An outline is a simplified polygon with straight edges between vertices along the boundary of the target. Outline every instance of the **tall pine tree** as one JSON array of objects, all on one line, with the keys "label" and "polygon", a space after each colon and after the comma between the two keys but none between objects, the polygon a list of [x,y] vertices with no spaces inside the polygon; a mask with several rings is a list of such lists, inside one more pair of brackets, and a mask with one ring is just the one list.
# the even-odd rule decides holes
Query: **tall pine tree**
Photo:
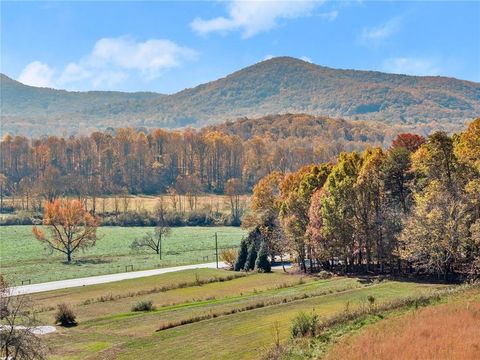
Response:
[{"label": "tall pine tree", "polygon": [[244,270],[247,271],[253,270],[255,266],[255,262],[257,257],[257,252],[254,241],[249,246],[247,258],[244,266]]},{"label": "tall pine tree", "polygon": [[248,253],[248,247],[247,240],[243,238],[240,245],[240,249],[235,263],[234,268],[235,271],[239,271],[243,269],[244,268]]},{"label": "tall pine tree", "polygon": [[256,262],[256,267],[259,272],[270,272],[271,270],[271,265],[269,260],[268,259],[268,250],[267,243],[264,239],[261,244]]}]

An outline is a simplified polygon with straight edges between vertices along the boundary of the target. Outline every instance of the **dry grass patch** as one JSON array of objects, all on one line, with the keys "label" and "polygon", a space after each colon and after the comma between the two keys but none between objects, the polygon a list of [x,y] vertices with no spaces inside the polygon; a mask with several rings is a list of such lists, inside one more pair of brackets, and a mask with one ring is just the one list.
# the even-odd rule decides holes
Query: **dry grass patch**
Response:
[{"label": "dry grass patch", "polygon": [[480,359],[480,301],[478,297],[465,302],[459,302],[441,305],[423,309],[401,317],[379,323],[367,329],[358,336],[346,338],[335,346],[326,358],[330,360],[337,359],[384,359],[395,360],[414,359],[459,360]]}]

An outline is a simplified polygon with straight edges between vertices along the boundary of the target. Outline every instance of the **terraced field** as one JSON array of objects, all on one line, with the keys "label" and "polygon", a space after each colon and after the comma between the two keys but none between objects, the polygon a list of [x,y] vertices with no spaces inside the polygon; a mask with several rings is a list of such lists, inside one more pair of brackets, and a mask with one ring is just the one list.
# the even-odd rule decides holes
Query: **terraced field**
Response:
[{"label": "terraced field", "polygon": [[[58,359],[140,358],[145,359],[231,359],[233,354],[239,359],[259,358],[274,342],[273,329],[278,327],[280,340],[286,340],[289,336],[291,320],[300,311],[315,312],[322,318],[331,316],[344,310],[347,305],[352,309],[366,303],[368,296],[373,296],[380,302],[432,291],[442,286],[389,281],[373,282],[367,279],[338,277],[325,280],[280,272],[269,274],[237,274],[221,270],[201,269],[168,274],[147,278],[38,294],[33,296],[39,311],[39,319],[46,324],[51,324],[56,304],[64,302],[70,303],[78,316],[79,326],[72,328],[61,328],[55,333],[44,336],[51,346],[53,358]],[[131,306],[140,300],[152,300],[156,310],[148,312],[131,312]]]}]

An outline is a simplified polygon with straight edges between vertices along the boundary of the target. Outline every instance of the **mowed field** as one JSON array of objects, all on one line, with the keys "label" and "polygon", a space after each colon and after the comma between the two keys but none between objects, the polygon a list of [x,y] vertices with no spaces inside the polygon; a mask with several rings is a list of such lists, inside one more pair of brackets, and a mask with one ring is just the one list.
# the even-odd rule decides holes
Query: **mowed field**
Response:
[{"label": "mowed field", "polygon": [[[352,309],[365,304],[369,295],[374,296],[380,302],[433,291],[443,286],[390,281],[374,282],[364,279],[337,277],[325,280],[277,271],[270,274],[241,274],[215,269],[197,269],[145,278],[31,295],[37,305],[38,317],[43,324],[52,324],[56,304],[65,302],[71,305],[78,317],[79,326],[71,328],[58,328],[57,332],[43,336],[50,346],[52,359],[258,359],[275,341],[274,332],[276,327],[281,341],[288,339],[292,319],[301,311],[309,312],[315,311],[322,319],[343,311],[347,305]],[[152,300],[156,310],[148,312],[131,312],[131,306],[140,300]]]},{"label": "mowed field", "polygon": [[161,261],[156,253],[145,251],[140,252],[131,250],[130,245],[134,239],[154,230],[148,227],[101,227],[98,231],[100,238],[95,247],[75,253],[71,265],[65,262],[65,256],[58,252],[51,252],[41,243],[34,238],[31,226],[1,226],[0,231],[0,261],[1,273],[9,279],[11,283],[17,285],[24,281],[29,280],[34,283],[122,272],[126,272],[126,266],[132,265],[134,270],[142,270],[163,267],[215,261],[215,233],[217,233],[219,248],[228,248],[237,247],[245,233],[241,228],[231,227],[185,227],[173,228],[171,233],[162,243],[163,253]]},{"label": "mowed field", "polygon": [[446,303],[414,311],[368,326],[359,333],[346,337],[332,348],[326,358],[327,360],[346,359],[356,360],[371,359],[389,359],[393,360],[416,359],[457,360],[475,360],[480,359],[480,292],[478,288],[466,292]]}]

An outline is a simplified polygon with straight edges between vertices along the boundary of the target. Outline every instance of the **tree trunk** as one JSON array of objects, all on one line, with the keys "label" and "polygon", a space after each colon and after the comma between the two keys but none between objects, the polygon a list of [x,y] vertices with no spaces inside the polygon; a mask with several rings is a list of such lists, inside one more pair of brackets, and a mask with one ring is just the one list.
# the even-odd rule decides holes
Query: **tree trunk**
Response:
[{"label": "tree trunk", "polygon": [[286,272],[285,265],[284,264],[282,255],[280,255],[280,260],[282,264],[283,271]]}]

